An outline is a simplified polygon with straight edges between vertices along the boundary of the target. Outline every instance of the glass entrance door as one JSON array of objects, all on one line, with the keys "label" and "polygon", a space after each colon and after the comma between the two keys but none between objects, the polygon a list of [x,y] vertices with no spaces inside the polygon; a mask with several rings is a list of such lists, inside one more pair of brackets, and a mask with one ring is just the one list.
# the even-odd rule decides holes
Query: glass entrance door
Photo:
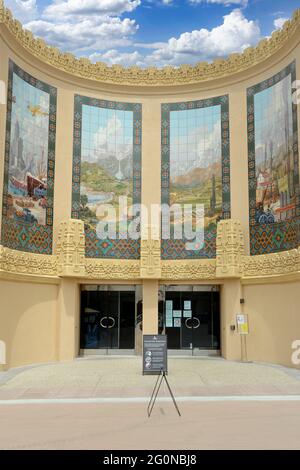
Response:
[{"label": "glass entrance door", "polygon": [[168,348],[175,350],[189,350],[193,351],[202,350],[220,350],[220,316],[219,291],[210,287],[205,289],[199,290],[199,286],[174,286],[163,289],[163,302],[160,302],[160,315],[163,319],[164,331],[168,336]]},{"label": "glass entrance door", "polygon": [[135,290],[128,291],[124,290],[120,291],[114,289],[110,290],[96,290],[92,285],[90,289],[83,289],[81,293],[81,316],[80,339],[80,348],[84,350],[101,350],[134,349],[135,323]]}]

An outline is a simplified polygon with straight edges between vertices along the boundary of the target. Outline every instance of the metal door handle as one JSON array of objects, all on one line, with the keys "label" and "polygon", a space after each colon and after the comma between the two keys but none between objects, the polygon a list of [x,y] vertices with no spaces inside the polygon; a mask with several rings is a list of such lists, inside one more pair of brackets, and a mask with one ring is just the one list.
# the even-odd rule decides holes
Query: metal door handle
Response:
[{"label": "metal door handle", "polygon": [[[110,317],[103,317],[100,321],[100,326],[103,328],[111,329],[112,328],[115,326],[116,322],[114,317],[108,316]],[[111,324],[104,325],[103,322],[104,320],[111,321]]]},{"label": "metal door handle", "polygon": [[[194,318],[187,318],[185,321],[185,326],[190,329],[195,329],[199,327],[200,325],[200,320],[196,317],[192,317]],[[196,321],[196,326],[195,324]]]}]

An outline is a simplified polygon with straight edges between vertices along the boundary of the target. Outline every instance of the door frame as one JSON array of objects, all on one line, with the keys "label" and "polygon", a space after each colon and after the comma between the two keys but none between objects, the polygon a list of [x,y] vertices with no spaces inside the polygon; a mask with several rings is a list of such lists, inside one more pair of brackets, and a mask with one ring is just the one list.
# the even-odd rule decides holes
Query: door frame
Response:
[{"label": "door frame", "polygon": [[[137,305],[137,287],[139,283],[130,284],[114,283],[100,283],[96,281],[89,283],[80,283],[79,286],[79,355],[80,357],[91,356],[104,356],[127,355],[134,355],[136,347],[136,330],[134,333],[134,345],[133,349],[125,349],[115,348],[111,349],[107,347],[99,349],[84,349],[80,347],[81,325],[81,292],[84,291],[115,292],[135,292],[135,308],[134,315],[135,331],[136,329]],[[119,294],[118,303],[118,317],[119,321],[118,336],[118,346],[120,339],[120,296]]]},{"label": "door frame", "polygon": [[[219,308],[219,318],[220,336],[219,340],[220,344],[220,349],[201,349],[197,348],[175,349],[168,349],[168,355],[173,356],[221,356],[222,347],[221,312],[221,292],[222,292],[220,284],[196,284],[188,284],[178,282],[180,283],[160,283],[158,289],[158,300],[164,300],[164,309],[163,314],[165,323],[165,296],[166,292],[219,292],[220,297]],[[164,333],[166,328],[164,324]],[[163,299],[160,298],[162,294]],[[180,339],[181,337],[181,331],[180,333]]]}]

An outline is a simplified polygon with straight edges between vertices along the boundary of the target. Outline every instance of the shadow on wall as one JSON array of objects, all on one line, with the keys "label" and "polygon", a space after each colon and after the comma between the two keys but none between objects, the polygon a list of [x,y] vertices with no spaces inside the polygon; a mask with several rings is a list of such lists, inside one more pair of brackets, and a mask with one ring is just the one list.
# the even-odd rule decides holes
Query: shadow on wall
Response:
[{"label": "shadow on wall", "polygon": [[9,282],[0,282],[0,289],[1,306],[0,319],[0,368],[1,366],[1,351],[5,350],[5,359],[6,365],[1,367],[6,368],[35,363],[40,362],[46,362],[56,360],[56,341],[57,319],[56,309],[57,299],[57,285],[32,284],[28,283],[24,284]]}]

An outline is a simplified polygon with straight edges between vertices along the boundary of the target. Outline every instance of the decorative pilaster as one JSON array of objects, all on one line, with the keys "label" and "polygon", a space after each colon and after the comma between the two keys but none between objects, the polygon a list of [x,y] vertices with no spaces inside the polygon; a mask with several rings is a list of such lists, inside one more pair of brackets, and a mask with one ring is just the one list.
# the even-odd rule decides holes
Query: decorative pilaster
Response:
[{"label": "decorative pilaster", "polygon": [[70,219],[70,220],[61,222],[59,230],[57,246],[57,268],[59,276],[76,277],[85,276],[85,244],[84,223],[80,220]]},{"label": "decorative pilaster", "polygon": [[243,271],[243,257],[245,254],[245,248],[243,232],[240,222],[236,220],[229,219],[227,220],[223,220],[218,223],[217,234],[217,247],[216,251],[217,255],[216,260],[216,276],[222,278],[226,277],[229,278],[237,278],[242,277]]},{"label": "decorative pilaster", "polygon": [[5,8],[3,0],[0,0],[0,22],[1,24],[4,20],[5,10]]},{"label": "decorative pilaster", "polygon": [[161,245],[159,239],[150,239],[148,240],[141,240],[141,253],[140,276],[143,279],[159,279],[161,276]]}]

